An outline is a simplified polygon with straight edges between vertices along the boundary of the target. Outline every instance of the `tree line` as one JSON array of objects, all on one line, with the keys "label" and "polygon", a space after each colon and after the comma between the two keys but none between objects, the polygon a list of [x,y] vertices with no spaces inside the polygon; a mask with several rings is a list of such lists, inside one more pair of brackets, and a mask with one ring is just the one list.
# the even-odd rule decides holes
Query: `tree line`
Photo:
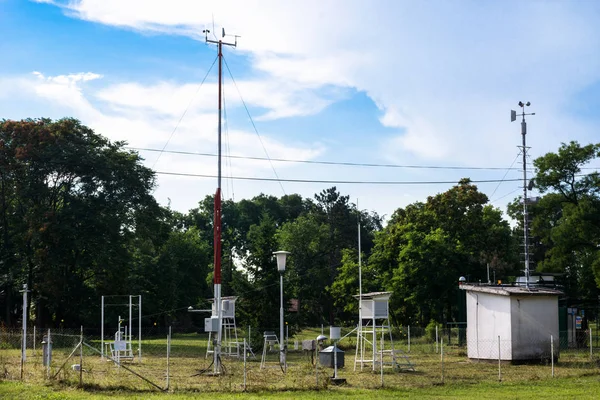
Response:
[{"label": "tree line", "polygon": [[[136,152],[125,149],[125,142],[111,142],[71,117],[55,121],[47,119],[3,120],[0,125],[0,319],[5,326],[21,325],[21,286],[28,284],[29,318],[39,327],[97,327],[100,323],[100,296],[141,294],[143,298],[143,325],[201,327],[204,315],[187,313],[187,307],[207,308],[212,297],[213,196],[199,200],[198,206],[184,214],[159,205],[151,194],[156,184],[155,176]],[[333,186],[307,199],[295,194],[278,197],[261,194],[251,199],[223,201],[222,239],[223,257],[223,295],[237,296],[237,324],[272,329],[278,326],[279,282],[273,251],[291,251],[284,277],[285,299],[294,299],[294,309],[285,316],[292,329],[310,325],[356,323],[358,284],[358,238],[360,225],[363,291],[392,291],[391,312],[394,324],[426,324],[430,321],[447,322],[458,320],[458,276],[466,276],[471,282],[486,281],[487,265],[506,283],[522,273],[521,245],[522,223],[512,226],[467,177],[448,190],[396,210],[384,225],[378,213],[361,210]],[[531,206],[536,268],[563,274],[567,295],[573,298],[597,299],[600,276],[600,206],[598,173],[581,174],[584,165],[599,157],[599,146],[571,143],[536,160],[535,184],[543,195]],[[519,222],[522,201],[518,198],[509,206],[508,215]]]}]

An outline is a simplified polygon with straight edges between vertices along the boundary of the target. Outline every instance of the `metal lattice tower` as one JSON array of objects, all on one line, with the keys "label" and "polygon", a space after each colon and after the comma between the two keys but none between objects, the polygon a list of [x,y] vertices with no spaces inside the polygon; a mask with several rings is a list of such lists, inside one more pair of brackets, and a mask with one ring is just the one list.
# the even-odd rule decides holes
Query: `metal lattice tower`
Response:
[{"label": "metal lattice tower", "polygon": [[[527,127],[525,119],[525,115],[535,115],[535,113],[530,113],[528,114],[524,112],[526,106],[530,106],[530,102],[524,103],[520,101],[518,104],[522,109],[522,113],[518,115],[522,117],[521,125],[522,145],[518,146],[522,152],[523,180],[523,208],[524,252],[525,277],[526,281],[526,287],[529,288],[530,267],[529,236],[529,225],[528,202],[528,188],[529,190],[532,183],[528,184],[527,179],[527,156],[528,148],[526,145],[526,139]],[[511,122],[516,120],[517,115],[516,111],[511,110]]]}]

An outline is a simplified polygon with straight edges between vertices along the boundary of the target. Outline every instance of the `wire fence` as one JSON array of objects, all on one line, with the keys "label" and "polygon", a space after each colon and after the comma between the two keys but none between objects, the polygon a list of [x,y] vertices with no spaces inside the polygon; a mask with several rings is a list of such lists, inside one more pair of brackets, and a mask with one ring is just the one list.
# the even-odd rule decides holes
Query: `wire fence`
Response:
[{"label": "wire fence", "polygon": [[[484,340],[469,339],[463,327],[405,327],[359,332],[353,327],[341,328],[341,340],[336,340],[337,359],[332,360],[327,348],[334,343],[330,340],[315,341],[320,334],[329,335],[329,328],[305,329],[284,339],[285,346],[280,346],[278,338],[266,337],[264,329],[238,329],[237,336],[231,334],[222,344],[220,366],[215,368],[212,338],[208,334],[172,329],[143,329],[140,349],[136,331],[121,344],[113,336],[102,339],[96,330],[48,330],[28,333],[24,361],[22,355],[22,330],[0,329],[0,380],[21,380],[31,382],[59,381],[67,385],[87,387],[96,390],[227,392],[318,389],[343,381],[355,388],[401,387],[429,385],[451,382],[468,384],[484,381],[516,382],[559,377],[573,377],[600,373],[600,363],[597,333],[589,329],[572,332],[560,332],[559,337],[521,343],[502,337]],[[281,361],[281,349],[285,349],[285,368]],[[337,376],[333,367],[336,360],[338,365]]]}]

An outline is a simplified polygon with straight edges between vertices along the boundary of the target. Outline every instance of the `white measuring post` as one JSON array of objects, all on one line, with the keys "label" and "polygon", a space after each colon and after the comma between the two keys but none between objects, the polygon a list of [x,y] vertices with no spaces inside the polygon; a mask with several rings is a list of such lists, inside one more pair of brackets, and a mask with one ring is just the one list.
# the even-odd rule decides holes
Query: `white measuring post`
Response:
[{"label": "white measuring post", "polygon": [[170,382],[170,361],[171,341],[171,337],[172,331],[171,326],[169,326],[169,330],[167,338],[167,361],[166,382],[166,390],[169,390]]},{"label": "white measuring post", "polygon": [[246,342],[246,338],[244,338],[243,347],[244,345],[243,362],[244,367],[243,384],[243,388],[245,392],[247,388],[247,371],[246,367],[247,367],[246,363],[247,361],[246,359],[247,355]]},{"label": "white measuring post", "polygon": [[410,326],[408,326],[407,329],[408,333],[407,331],[408,339],[408,350],[407,350],[410,354],[410,343],[411,345],[410,341],[411,337],[410,336]]},{"label": "white measuring post", "polygon": [[443,338],[441,338],[440,343],[440,351],[441,369],[441,382],[444,383],[444,367],[443,348]]},{"label": "white measuring post", "polygon": [[128,328],[129,337],[126,336],[125,340],[129,342],[131,345],[133,336],[132,333],[132,295],[127,296],[129,297],[129,330]]},{"label": "white measuring post", "polygon": [[438,330],[438,326],[436,323],[435,330],[435,338],[436,354],[438,351],[438,345],[439,337]]},{"label": "white measuring post", "polygon": [[381,337],[380,356],[380,369],[381,383],[381,387],[385,386],[384,385],[384,379],[383,370],[384,366],[383,362],[384,340],[384,328],[382,325]]},{"label": "white measuring post", "polygon": [[104,359],[104,296],[101,296],[101,359]]},{"label": "white measuring post", "polygon": [[21,361],[23,364],[26,360],[26,354],[27,332],[27,314],[28,316],[27,307],[27,301],[28,285],[23,283],[23,287],[22,294],[23,292],[22,327],[22,332],[21,355]]},{"label": "white measuring post", "polygon": [[[138,314],[138,362],[142,363],[142,334],[141,330],[142,324],[142,295],[139,295]],[[169,334],[171,335],[171,331]]]},{"label": "white measuring post", "polygon": [[553,339],[553,335],[550,336],[551,350],[551,376],[554,377],[554,354]]},{"label": "white measuring post", "polygon": [[593,344],[592,333],[592,329],[590,325],[589,330],[589,343],[590,359],[594,358],[593,357]]},{"label": "white measuring post", "polygon": [[498,379],[500,383],[501,381],[501,343],[500,336],[498,336]]}]

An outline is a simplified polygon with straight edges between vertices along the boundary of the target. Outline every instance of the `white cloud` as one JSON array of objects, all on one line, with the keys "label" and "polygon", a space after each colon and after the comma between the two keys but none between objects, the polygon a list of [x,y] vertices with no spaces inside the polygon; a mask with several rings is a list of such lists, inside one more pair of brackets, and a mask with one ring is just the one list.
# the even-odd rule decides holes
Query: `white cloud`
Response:
[{"label": "white cloud", "polygon": [[[531,101],[535,117],[530,118],[528,142],[536,155],[555,150],[560,142],[575,139],[585,142],[597,140],[597,123],[573,116],[565,107],[579,92],[600,79],[600,35],[594,3],[581,2],[575,7],[562,1],[526,2],[500,2],[320,1],[284,2],[276,0],[213,1],[175,0],[168,2],[153,0],[56,0],[68,15],[93,22],[139,31],[183,35],[203,41],[202,28],[212,29],[213,14],[218,32],[223,25],[229,32],[241,35],[236,53],[247,54],[260,79],[251,76],[237,82],[247,103],[258,110],[256,121],[316,114],[351,90],[364,91],[380,109],[379,122],[390,129],[387,136],[369,138],[374,148],[389,162],[421,164],[433,163],[507,166],[516,155],[520,138],[518,124],[509,124],[508,111],[520,100]],[[78,74],[50,80],[42,76],[31,91],[78,111],[75,115],[85,115],[102,132],[137,144],[162,145],[198,87],[196,83],[159,82],[152,85],[130,82],[107,86],[93,93],[81,92],[87,80]],[[213,82],[206,82],[173,139],[173,146],[191,147],[214,146],[214,126],[213,100],[216,89]],[[313,157],[327,150],[319,145],[298,143],[290,148],[267,138],[269,150],[292,158]],[[259,147],[250,147],[252,134],[231,130],[237,152],[262,154]],[[229,90],[228,105],[240,106],[238,98]],[[173,165],[176,161],[163,156],[159,165]],[[390,197],[379,190],[379,203]],[[211,169],[208,165],[193,164],[193,168]]]},{"label": "white cloud", "polygon": [[[265,119],[316,113],[334,100],[302,89],[316,89],[332,85],[365,91],[382,110],[381,123],[386,126],[400,128],[397,138],[381,139],[390,145],[387,158],[414,156],[427,160],[473,163],[506,163],[512,156],[518,132],[517,127],[514,141],[506,140],[498,147],[497,134],[505,138],[512,132],[505,116],[518,100],[529,100],[548,123],[543,139],[551,148],[573,135],[556,129],[571,119],[561,108],[573,94],[600,78],[600,57],[595,50],[600,44],[600,37],[593,13],[584,2],[575,8],[566,3],[557,1],[496,3],[383,1],[375,4],[360,1],[302,2],[258,1],[221,1],[205,2],[178,0],[167,3],[159,1],[80,0],[61,3],[70,14],[86,20],[144,31],[168,32],[202,39],[201,28],[212,28],[212,16],[217,22],[216,30],[225,25],[228,30],[242,35],[238,51],[251,53],[255,69],[266,72],[273,79],[257,90],[255,83],[246,83],[244,93],[259,93],[251,102],[270,110],[261,116]],[[582,137],[588,137],[593,127],[580,124]],[[276,107],[261,103],[266,98],[280,106]]]},{"label": "white cloud", "polygon": [[[191,93],[193,85],[160,84],[151,86],[143,86],[137,83],[120,84],[106,87],[97,91],[84,85],[90,80],[101,79],[101,75],[90,72],[55,76],[47,76],[39,71],[29,75],[0,79],[0,87],[4,87],[3,96],[14,100],[41,101],[46,109],[59,106],[57,115],[43,115],[56,118],[68,115],[80,119],[97,132],[113,140],[125,140],[133,147],[162,148],[171,135],[181,112],[176,105],[169,107],[170,101]],[[319,143],[307,144],[301,141],[295,144],[283,143],[263,133],[259,142],[255,133],[237,129],[223,131],[224,154],[264,157],[267,148],[269,157],[287,159],[297,158],[309,160],[319,156],[326,149]],[[215,154],[217,149],[215,96],[208,96],[214,101],[204,104],[199,100],[202,107],[191,111],[181,122],[170,141],[169,149],[176,149],[194,152]],[[182,156],[165,153],[147,152],[141,151],[147,165],[163,172],[184,172],[194,174],[217,175],[215,157]],[[190,207],[202,196],[198,193],[210,193],[215,184],[210,179],[193,186],[179,187],[177,196],[163,190],[185,179],[181,177],[159,175],[159,189],[155,195],[165,205],[168,197],[179,197],[176,205],[185,209]],[[269,176],[274,177],[271,165],[266,161],[243,159],[224,159],[223,164],[225,176],[244,176],[248,177]],[[278,173],[284,173],[292,164],[277,164]],[[171,93],[173,97],[164,99],[165,93]],[[104,106],[108,111],[100,111],[99,105]]]}]

